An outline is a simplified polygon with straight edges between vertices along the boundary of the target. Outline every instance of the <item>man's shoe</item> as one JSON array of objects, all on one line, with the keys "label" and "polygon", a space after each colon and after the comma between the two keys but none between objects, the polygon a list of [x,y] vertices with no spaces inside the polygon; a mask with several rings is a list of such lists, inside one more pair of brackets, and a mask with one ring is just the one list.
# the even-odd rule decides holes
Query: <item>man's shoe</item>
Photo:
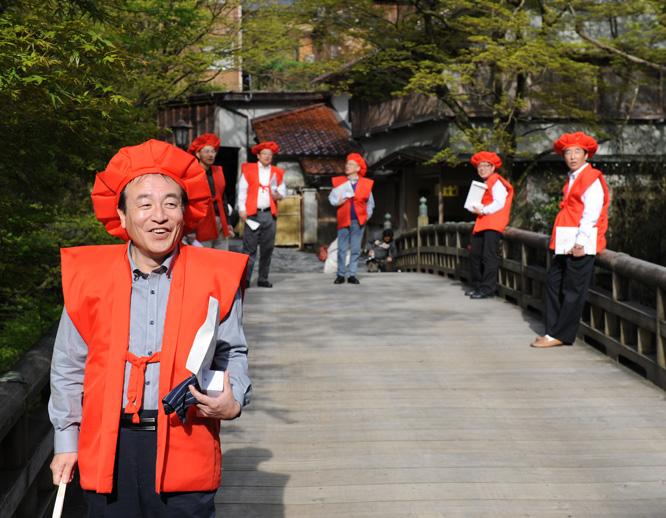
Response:
[{"label": "man's shoe", "polygon": [[465,296],[471,296],[477,293],[477,290],[473,289],[471,289],[465,292]]},{"label": "man's shoe", "polygon": [[342,276],[338,275],[334,281],[334,284],[341,284],[345,282],[345,278]]},{"label": "man's shoe", "polygon": [[470,299],[483,299],[492,298],[495,296],[491,294],[487,294],[480,292],[474,292],[474,293],[470,295]]},{"label": "man's shoe", "polygon": [[347,280],[348,283],[355,284],[360,284],[360,281],[354,276],[349,276]]},{"label": "man's shoe", "polygon": [[531,343],[531,347],[540,348],[546,348],[550,347],[561,346],[565,344],[561,341],[556,339],[548,339],[545,337],[538,337],[535,341]]},{"label": "man's shoe", "polygon": [[258,281],[257,284],[258,287],[271,288],[273,287],[272,283],[266,280],[267,281]]}]

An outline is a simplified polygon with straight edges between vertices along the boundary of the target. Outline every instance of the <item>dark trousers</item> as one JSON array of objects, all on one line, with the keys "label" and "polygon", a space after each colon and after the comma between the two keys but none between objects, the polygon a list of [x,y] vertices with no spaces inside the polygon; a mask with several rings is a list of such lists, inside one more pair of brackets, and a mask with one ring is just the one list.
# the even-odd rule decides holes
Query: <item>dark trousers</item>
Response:
[{"label": "dark trousers", "polygon": [[276,219],[269,210],[267,211],[258,211],[256,215],[251,216],[247,219],[252,219],[260,223],[260,226],[254,231],[245,225],[243,236],[242,253],[249,255],[247,270],[247,285],[249,286],[254,265],[256,261],[257,249],[258,245],[260,249],[259,272],[258,281],[267,281],[273,252],[276,233]]},{"label": "dark trousers", "polygon": [[[90,491],[84,491],[88,505],[90,518],[211,518],[215,516],[214,491],[203,492],[155,493],[155,474],[157,443],[157,433],[148,431],[134,431],[128,428],[120,428],[114,475],[113,494],[100,494]],[[183,470],[187,470],[189,466],[183,466]]]},{"label": "dark trousers", "polygon": [[470,253],[471,284],[473,289],[487,295],[494,295],[496,287],[498,266],[499,262],[499,242],[501,237],[501,233],[494,230],[486,230],[472,234]]},{"label": "dark trousers", "polygon": [[594,270],[595,256],[589,255],[580,258],[576,258],[571,255],[556,255],[546,280],[546,334],[563,342],[571,344],[575,341],[579,324],[584,308],[586,297]]}]

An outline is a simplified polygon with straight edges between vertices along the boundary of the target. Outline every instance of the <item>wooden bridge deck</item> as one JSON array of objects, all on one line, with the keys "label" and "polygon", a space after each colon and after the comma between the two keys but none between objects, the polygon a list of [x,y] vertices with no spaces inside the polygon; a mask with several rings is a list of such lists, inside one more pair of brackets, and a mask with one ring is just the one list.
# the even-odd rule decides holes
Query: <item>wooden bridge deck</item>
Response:
[{"label": "wooden bridge deck", "polygon": [[362,275],[360,285],[332,285],[332,277],[321,274],[274,274],[272,290],[253,288],[247,292],[244,321],[248,339],[254,391],[253,400],[240,419],[223,425],[223,481],[216,497],[218,517],[494,517],[666,517],[666,405],[664,392],[585,344],[537,351],[528,344],[543,328],[538,319],[501,300],[468,300],[460,283],[432,276],[406,273]]}]

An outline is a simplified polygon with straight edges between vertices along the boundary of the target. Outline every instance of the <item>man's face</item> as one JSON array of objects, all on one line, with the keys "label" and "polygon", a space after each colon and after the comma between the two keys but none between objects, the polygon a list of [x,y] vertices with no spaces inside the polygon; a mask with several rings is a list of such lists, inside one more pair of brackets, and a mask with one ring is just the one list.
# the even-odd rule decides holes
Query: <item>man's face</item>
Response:
[{"label": "man's face", "polygon": [[587,151],[581,148],[577,147],[571,147],[564,150],[563,155],[565,161],[571,172],[575,171],[581,167],[586,163],[587,157]]},{"label": "man's face", "polygon": [[195,153],[197,157],[204,168],[209,169],[213,164],[215,160],[216,154],[215,148],[208,144]]},{"label": "man's face", "polygon": [[383,236],[383,238],[384,242],[389,243],[391,241],[391,237],[389,236]]},{"label": "man's face", "polygon": [[488,162],[480,162],[477,167],[477,171],[479,175],[484,181],[490,177],[494,173],[495,169],[494,165]]},{"label": "man's face", "polygon": [[271,164],[273,156],[273,152],[269,149],[262,149],[258,154],[258,159],[261,164],[265,167],[267,167]]},{"label": "man's face", "polygon": [[175,248],[182,236],[184,224],[184,207],[182,201],[182,190],[179,184],[172,179],[158,174],[147,174],[136,178],[127,185],[125,193],[126,199],[126,212],[118,211],[122,226],[127,232],[134,245],[136,254],[135,261],[140,268],[145,267],[153,268],[159,266],[167,255]]},{"label": "man's face", "polygon": [[345,168],[345,174],[348,176],[352,175],[356,175],[358,174],[360,170],[360,166],[359,165],[356,161],[352,160],[348,160],[346,163]]}]

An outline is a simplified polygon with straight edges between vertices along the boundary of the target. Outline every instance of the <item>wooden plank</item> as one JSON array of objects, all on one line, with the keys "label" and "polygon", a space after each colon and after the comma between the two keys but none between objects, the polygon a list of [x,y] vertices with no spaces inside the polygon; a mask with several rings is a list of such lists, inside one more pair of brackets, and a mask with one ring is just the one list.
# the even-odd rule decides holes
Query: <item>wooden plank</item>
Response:
[{"label": "wooden plank", "polygon": [[597,517],[661,516],[666,505],[666,408],[663,391],[585,344],[539,351],[528,345],[544,329],[535,316],[501,300],[473,301],[463,295],[464,285],[442,277],[403,273],[361,275],[361,286],[332,285],[333,277],[321,274],[273,275],[274,290],[249,290],[246,296],[244,323],[250,347],[250,368],[253,381],[253,401],[239,420],[222,424],[223,480],[215,499],[219,516],[303,517],[396,516],[459,517],[574,516]]}]

